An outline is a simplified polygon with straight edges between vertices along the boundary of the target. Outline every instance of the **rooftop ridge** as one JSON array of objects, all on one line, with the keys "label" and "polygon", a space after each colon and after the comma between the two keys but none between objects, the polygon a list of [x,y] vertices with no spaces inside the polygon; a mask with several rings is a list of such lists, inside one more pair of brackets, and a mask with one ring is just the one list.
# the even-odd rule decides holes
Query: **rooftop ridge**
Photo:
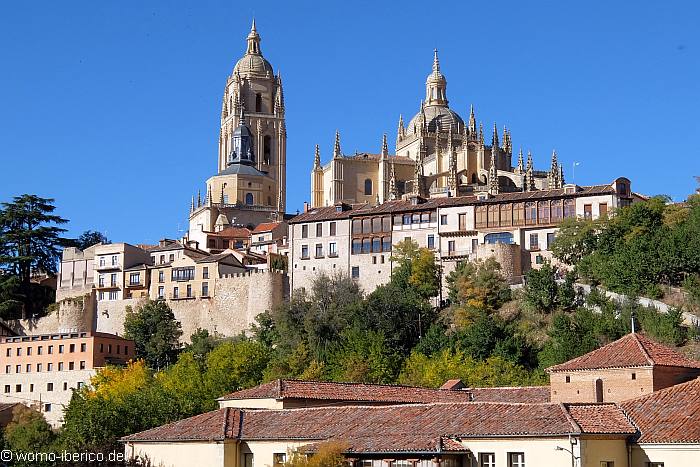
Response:
[{"label": "rooftop ridge", "polygon": [[654,365],[655,363],[651,356],[635,332],[632,332],[630,335],[637,343],[641,351],[646,358],[650,365]]}]

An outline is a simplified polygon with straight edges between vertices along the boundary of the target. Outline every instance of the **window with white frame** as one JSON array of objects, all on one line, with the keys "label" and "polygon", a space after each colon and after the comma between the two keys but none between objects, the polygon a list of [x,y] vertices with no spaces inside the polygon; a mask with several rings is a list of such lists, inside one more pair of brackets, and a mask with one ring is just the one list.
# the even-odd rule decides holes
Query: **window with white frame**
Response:
[{"label": "window with white frame", "polygon": [[495,467],[496,465],[495,457],[495,453],[480,453],[479,456],[479,467]]},{"label": "window with white frame", "polygon": [[524,453],[520,452],[508,453],[508,467],[525,467],[525,457]]}]

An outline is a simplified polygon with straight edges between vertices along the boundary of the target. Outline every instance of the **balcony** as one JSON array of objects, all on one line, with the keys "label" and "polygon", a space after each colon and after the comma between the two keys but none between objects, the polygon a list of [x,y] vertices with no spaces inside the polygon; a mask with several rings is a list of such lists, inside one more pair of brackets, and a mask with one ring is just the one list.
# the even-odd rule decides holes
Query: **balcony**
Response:
[{"label": "balcony", "polygon": [[449,261],[462,260],[466,259],[469,260],[476,260],[476,254],[471,250],[451,250],[441,255],[441,259]]},{"label": "balcony", "polygon": [[145,285],[144,281],[133,282],[131,281],[126,284],[127,289],[128,288],[141,288],[145,287]]},{"label": "balcony", "polygon": [[119,284],[115,283],[111,283],[107,284],[103,283],[104,284],[100,284],[96,285],[96,289],[101,290],[115,289],[119,289],[120,288]]},{"label": "balcony", "polygon": [[121,269],[121,265],[119,262],[113,263],[111,261],[103,264],[99,264],[99,263],[95,266],[95,270],[98,271],[116,270],[120,270]]},{"label": "balcony", "polygon": [[188,296],[187,294],[181,295],[179,293],[176,297],[174,294],[170,293],[169,295],[168,293],[168,299],[171,300],[191,300],[196,298],[195,294],[193,292],[192,294]]}]

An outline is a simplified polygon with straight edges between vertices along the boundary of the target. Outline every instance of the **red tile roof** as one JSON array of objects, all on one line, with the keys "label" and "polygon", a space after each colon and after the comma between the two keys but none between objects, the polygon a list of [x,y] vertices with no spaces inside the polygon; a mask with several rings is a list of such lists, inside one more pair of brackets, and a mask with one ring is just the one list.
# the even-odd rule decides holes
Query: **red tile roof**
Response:
[{"label": "red tile roof", "polygon": [[247,238],[251,236],[251,231],[244,227],[228,227],[218,232],[211,232],[207,233],[208,236],[230,238]]},{"label": "red tile roof", "polygon": [[232,400],[265,398],[282,399],[300,399],[366,402],[408,403],[453,402],[469,402],[470,394],[465,391],[426,388],[395,385],[387,385],[291,380],[278,380],[251,388],[238,391],[224,396],[219,400]]},{"label": "red tile roof", "polygon": [[700,443],[700,378],[688,382],[670,387],[639,398],[622,402],[620,405],[637,427],[640,433],[637,443]]},{"label": "red tile roof", "polygon": [[610,434],[615,433],[632,435],[636,433],[636,429],[616,404],[566,404],[567,411],[580,428],[582,432],[594,434]]},{"label": "red tile roof", "polygon": [[550,402],[550,386],[532,386],[530,387],[504,387],[482,388],[471,388],[467,389],[472,395],[472,400],[476,402],[500,402],[539,403]]},{"label": "red tile roof", "polygon": [[281,223],[282,222],[271,222],[269,223],[264,223],[257,225],[253,231],[252,230],[253,233],[268,232],[273,230],[278,227]]},{"label": "red tile roof", "polygon": [[[376,453],[385,452],[435,452],[443,447],[453,450],[458,448],[455,438],[539,436],[545,437],[587,433],[585,424],[579,424],[563,404],[514,404],[479,402],[379,406],[353,406],[276,410],[252,410],[225,408],[158,428],[125,437],[123,441],[175,441],[201,439],[217,440],[224,436],[245,441],[260,440],[290,440],[319,442],[325,440],[341,441],[349,446],[348,452]],[[599,414],[600,423],[610,421],[610,429],[604,433],[626,435],[634,432],[634,426],[620,422],[622,415],[615,414],[615,406],[606,406]],[[593,424],[594,433],[600,433],[599,424]],[[240,423],[240,431],[235,431],[236,422]]]},{"label": "red tile roof", "polygon": [[654,341],[641,334],[631,333],[617,340],[598,349],[564,363],[547,368],[547,372],[584,370],[608,368],[617,368],[651,366],[666,366],[696,368],[700,368],[700,361],[692,360],[670,348]]}]

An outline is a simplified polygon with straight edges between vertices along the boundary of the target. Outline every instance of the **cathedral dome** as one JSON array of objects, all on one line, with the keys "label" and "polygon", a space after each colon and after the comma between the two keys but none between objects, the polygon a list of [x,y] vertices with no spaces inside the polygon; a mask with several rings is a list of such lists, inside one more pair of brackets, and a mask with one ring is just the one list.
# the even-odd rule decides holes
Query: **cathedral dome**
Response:
[{"label": "cathedral dome", "polygon": [[250,75],[273,75],[273,67],[262,55],[246,54],[237,62],[233,70],[234,75],[238,73],[243,76]]},{"label": "cathedral dome", "polygon": [[247,38],[247,47],[246,54],[235,64],[233,71],[234,75],[239,74],[244,76],[253,75],[273,75],[273,69],[271,65],[262,55],[260,47],[260,37],[256,28],[255,21],[253,20],[251,30]]},{"label": "cathedral dome", "polygon": [[439,106],[425,106],[423,110],[418,112],[410,121],[407,127],[407,133],[412,134],[422,121],[422,117],[424,112],[427,122],[427,130],[434,133],[438,128],[442,131],[447,131],[451,128],[453,132],[457,133],[463,130],[464,122],[457,113],[445,106]]}]

